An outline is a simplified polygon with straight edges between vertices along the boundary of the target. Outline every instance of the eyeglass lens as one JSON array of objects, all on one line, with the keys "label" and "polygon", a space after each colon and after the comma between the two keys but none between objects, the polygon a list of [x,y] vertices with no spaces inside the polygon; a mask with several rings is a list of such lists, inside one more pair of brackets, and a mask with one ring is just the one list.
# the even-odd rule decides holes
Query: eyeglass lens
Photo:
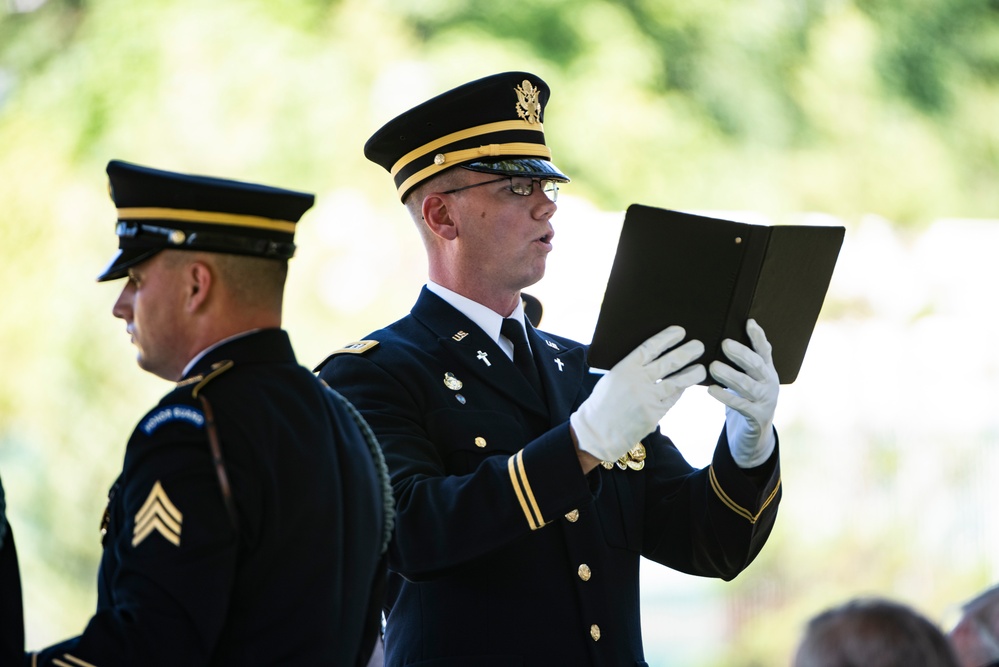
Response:
[{"label": "eyeglass lens", "polygon": [[549,200],[556,202],[559,188],[557,181],[546,179],[532,179],[511,177],[511,190],[516,194],[523,196],[530,196],[533,192],[535,182],[540,183],[542,191]]}]

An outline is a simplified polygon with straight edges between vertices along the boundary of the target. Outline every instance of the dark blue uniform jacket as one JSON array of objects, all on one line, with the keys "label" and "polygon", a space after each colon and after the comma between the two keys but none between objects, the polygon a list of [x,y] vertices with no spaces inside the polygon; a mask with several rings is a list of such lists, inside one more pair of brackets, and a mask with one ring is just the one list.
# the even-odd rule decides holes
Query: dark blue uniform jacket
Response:
[{"label": "dark blue uniform jacket", "polygon": [[642,470],[600,467],[584,477],[569,433],[568,416],[587,398],[599,376],[589,373],[583,345],[527,327],[548,400],[543,402],[499,347],[465,316],[425,288],[410,315],[367,337],[375,343],[352,344],[323,363],[319,376],[346,395],[373,428],[383,448],[396,498],[396,530],[389,561],[390,574],[386,644],[387,664],[443,667],[509,665],[644,665],[640,623],[639,566],[640,555],[686,573],[731,579],[747,567],[762,547],[772,527],[780,495],[778,455],[749,475],[734,464],[723,432],[710,467],[696,471],[658,430],[643,441],[648,453]]},{"label": "dark blue uniform jacket", "polygon": [[[123,469],[109,496],[103,554],[99,572],[97,610],[81,635],[43,651],[27,664],[88,666],[183,665],[355,665],[374,640],[373,615],[380,614],[381,601],[371,591],[377,586],[383,524],[383,495],[369,446],[343,401],[297,363],[286,332],[271,328],[232,340],[207,353],[178,386],[141,420],[128,442]],[[208,411],[213,412],[236,517],[229,515],[208,438]]]},{"label": "dark blue uniform jacket", "polygon": [[24,652],[24,633],[21,586],[16,548],[12,531],[6,520],[5,511],[5,497],[2,485],[0,483],[0,666],[18,664]]}]

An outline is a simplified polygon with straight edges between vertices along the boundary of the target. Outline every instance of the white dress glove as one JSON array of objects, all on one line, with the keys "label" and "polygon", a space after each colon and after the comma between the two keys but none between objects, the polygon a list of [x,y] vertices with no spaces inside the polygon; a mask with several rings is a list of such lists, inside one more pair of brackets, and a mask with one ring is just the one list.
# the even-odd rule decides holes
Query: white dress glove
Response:
[{"label": "white dress glove", "polygon": [[704,346],[699,340],[692,340],[663,355],[663,353],[684,339],[685,333],[682,327],[672,326],[649,338],[618,363],[598,381],[592,393],[569,418],[580,449],[603,461],[614,461],[623,456],[655,428],[664,415],[678,400],[684,389],[700,382],[707,376],[703,365],[686,366],[703,354]]},{"label": "white dress glove", "polygon": [[740,468],[752,468],[767,462],[773,451],[776,443],[773,422],[779,390],[779,380],[772,358],[772,349],[763,330],[754,319],[749,319],[746,329],[754,350],[732,339],[725,339],[722,343],[722,350],[726,356],[745,371],[740,372],[724,362],[716,361],[710,364],[710,375],[729,389],[714,384],[708,388],[708,393],[726,406],[726,433],[733,459]]}]

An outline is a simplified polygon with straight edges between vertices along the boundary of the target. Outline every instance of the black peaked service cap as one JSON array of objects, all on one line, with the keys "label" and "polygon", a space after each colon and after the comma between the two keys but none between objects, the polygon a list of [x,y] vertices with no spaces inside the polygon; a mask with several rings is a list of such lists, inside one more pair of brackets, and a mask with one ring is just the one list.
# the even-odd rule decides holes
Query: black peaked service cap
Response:
[{"label": "black peaked service cap", "polygon": [[294,235],[296,223],[314,203],[314,195],[263,185],[205,176],[176,173],[114,160],[107,165],[111,197],[117,209],[116,233],[119,239],[119,251],[96,280],[105,281],[125,277],[129,269],[165,249],[205,251],[286,260],[295,252]]},{"label": "black peaked service cap", "polygon": [[393,176],[400,199],[404,201],[416,186],[447,169],[457,166],[481,172],[568,182],[569,178],[551,162],[551,152],[545,143],[543,128],[544,112],[549,96],[549,87],[539,76],[524,72],[505,72],[473,81],[441,94],[398,116],[379,129],[365,144],[364,153],[367,158],[383,167]]}]

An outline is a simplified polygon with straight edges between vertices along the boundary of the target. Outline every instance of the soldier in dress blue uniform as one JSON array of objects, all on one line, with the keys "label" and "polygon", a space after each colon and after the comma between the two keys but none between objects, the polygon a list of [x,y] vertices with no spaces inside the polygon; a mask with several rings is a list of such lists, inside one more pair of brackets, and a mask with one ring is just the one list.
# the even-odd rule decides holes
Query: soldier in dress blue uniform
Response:
[{"label": "soldier in dress blue uniform", "polygon": [[710,466],[695,470],[656,425],[686,388],[706,378],[706,368],[694,363],[704,346],[674,326],[652,337],[602,377],[589,371],[585,345],[534,328],[525,318],[521,290],[542,278],[552,239],[558,185],[569,180],[552,162],[541,124],[550,89],[539,77],[522,71],[483,78],[445,93],[393,119],[367,141],[365,155],[389,171],[427,249],[430,277],[410,315],[335,352],[319,366],[319,374],[360,409],[381,443],[391,475],[397,510],[387,603],[386,664],[444,667],[472,665],[644,665],[639,594],[639,556],[687,573],[730,580],[752,563],[772,529],[780,496],[777,438],[772,423],[779,385],[766,338],[756,323],[747,323],[753,349],[730,339],[723,346],[734,365],[716,362],[709,371],[721,385],[708,390],[729,408]]},{"label": "soldier in dress blue uniform", "polygon": [[248,183],[174,173],[113,161],[107,169],[118,218],[119,252],[97,280],[127,279],[112,312],[126,323],[141,368],[178,384],[137,425],[127,445],[122,471],[110,491],[102,528],[104,550],[99,572],[97,611],[79,636],[26,657],[26,664],[110,667],[144,665],[364,665],[380,627],[383,555],[390,533],[391,495],[377,443],[354,408],[297,362],[281,320],[282,294],[296,223],[313,202],[313,195]]}]

